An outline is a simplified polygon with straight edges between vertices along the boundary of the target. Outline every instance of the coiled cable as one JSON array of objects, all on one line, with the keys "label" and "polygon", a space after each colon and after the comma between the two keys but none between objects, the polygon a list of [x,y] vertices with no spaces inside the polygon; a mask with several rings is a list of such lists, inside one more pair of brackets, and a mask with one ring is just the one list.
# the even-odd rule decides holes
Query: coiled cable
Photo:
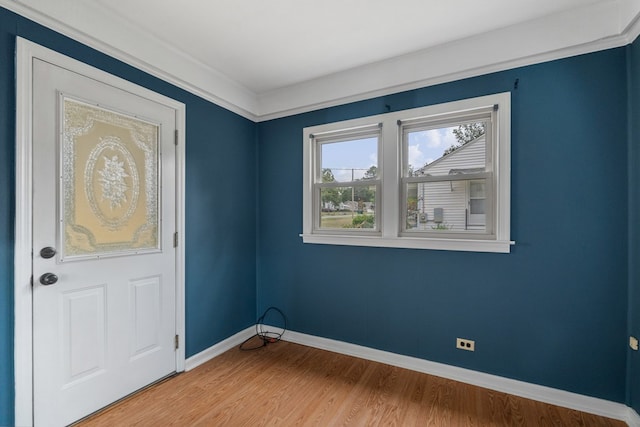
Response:
[{"label": "coiled cable", "polygon": [[[279,342],[287,329],[287,321],[286,317],[282,311],[276,307],[271,306],[265,310],[265,311],[257,320],[255,325],[256,333],[244,341],[239,347],[240,350],[245,351],[253,350],[264,347],[271,343]],[[266,317],[271,312],[278,312],[281,318],[283,326],[281,332],[266,330],[264,322]],[[261,344],[247,348],[247,344],[255,338],[258,338]],[[274,324],[269,326],[275,326]]]}]

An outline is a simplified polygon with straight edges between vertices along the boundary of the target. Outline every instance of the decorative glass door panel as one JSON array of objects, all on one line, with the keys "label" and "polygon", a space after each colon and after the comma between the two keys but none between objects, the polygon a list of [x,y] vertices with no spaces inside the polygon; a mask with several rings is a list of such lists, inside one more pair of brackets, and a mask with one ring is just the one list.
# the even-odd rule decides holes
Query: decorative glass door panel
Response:
[{"label": "decorative glass door panel", "polygon": [[160,251],[158,200],[159,125],[131,116],[80,101],[61,94],[62,118],[62,137],[61,192],[62,208],[59,234],[63,251],[60,261]]}]

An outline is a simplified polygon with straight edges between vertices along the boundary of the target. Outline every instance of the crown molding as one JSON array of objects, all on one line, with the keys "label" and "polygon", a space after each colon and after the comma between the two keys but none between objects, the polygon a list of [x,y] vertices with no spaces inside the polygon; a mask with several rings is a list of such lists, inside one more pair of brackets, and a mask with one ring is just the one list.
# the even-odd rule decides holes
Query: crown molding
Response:
[{"label": "crown molding", "polygon": [[[75,23],[84,22],[85,28],[81,28],[62,21],[45,12],[30,7],[16,0],[0,0],[0,6],[26,18],[152,75],[248,119],[256,122],[257,97],[254,93],[221,73],[170,45],[150,35],[139,30],[110,11],[92,2],[79,2],[75,0],[59,0],[54,3],[59,6],[70,2]],[[52,6],[54,2],[44,0],[43,4]],[[16,34],[24,38],[29,39],[28,34]],[[96,16],[102,16],[102,20],[91,19]]]},{"label": "crown molding", "polygon": [[622,19],[623,7],[618,1],[602,4],[597,4],[471,37],[435,47],[315,79],[259,95],[260,108],[258,115],[260,121],[268,120],[376,97],[477,76],[622,46],[630,43],[635,39],[631,31],[640,31],[637,17],[640,7],[636,4],[623,8],[625,14],[634,6],[635,13],[629,24]]},{"label": "crown molding", "polygon": [[[460,71],[453,71],[449,73],[403,84],[391,85],[375,90],[367,90],[342,97],[338,96],[315,102],[303,103],[305,94],[309,100],[320,98],[314,96],[314,92],[323,93],[322,85],[331,86],[325,82],[332,77],[338,80],[348,79],[355,84],[357,81],[344,76],[328,76],[315,84],[308,82],[295,88],[285,88],[261,98],[263,105],[262,113],[257,116],[258,122],[270,120],[359,101],[450,82],[516,68],[599,51],[622,46],[629,44],[625,36],[616,36],[590,43],[549,52],[514,59],[498,63],[481,66]],[[273,105],[284,99],[290,99],[286,95],[295,96],[296,92],[301,95],[298,100],[300,105],[293,104],[288,108],[282,105]],[[352,70],[356,73],[366,74],[364,70]]]},{"label": "crown molding", "polygon": [[[253,121],[258,122],[447,82],[626,45],[634,41],[640,34],[640,0],[618,0],[590,5],[460,40],[436,47],[363,66],[259,94],[254,93],[225,75],[168,44],[141,31],[114,13],[92,2],[78,2],[74,0],[57,0],[55,5],[47,0],[39,0],[38,9],[42,5],[42,12],[15,0],[0,0],[0,6],[102,52]],[[54,12],[59,5],[67,5],[75,13],[63,22],[46,12],[48,7]],[[86,19],[91,16],[103,16],[102,20]]]},{"label": "crown molding", "polygon": [[627,44],[633,43],[640,34],[640,13],[634,17],[634,19],[629,22],[622,33],[622,35],[626,38]]}]

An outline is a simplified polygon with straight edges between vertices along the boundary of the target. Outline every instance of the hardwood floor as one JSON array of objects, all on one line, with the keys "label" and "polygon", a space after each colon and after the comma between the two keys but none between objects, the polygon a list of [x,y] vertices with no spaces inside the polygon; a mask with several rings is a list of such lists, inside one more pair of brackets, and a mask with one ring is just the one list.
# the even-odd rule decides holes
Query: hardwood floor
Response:
[{"label": "hardwood floor", "polygon": [[80,423],[82,427],[100,426],[384,426],[626,426],[624,422],[542,403],[400,368],[285,342],[280,342],[254,351],[244,352],[233,349],[191,371],[176,376],[139,393]]}]

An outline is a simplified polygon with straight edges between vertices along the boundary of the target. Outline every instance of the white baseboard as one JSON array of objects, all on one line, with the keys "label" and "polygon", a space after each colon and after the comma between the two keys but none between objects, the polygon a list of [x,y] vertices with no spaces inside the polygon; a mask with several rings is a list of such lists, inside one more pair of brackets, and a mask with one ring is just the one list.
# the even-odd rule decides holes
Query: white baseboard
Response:
[{"label": "white baseboard", "polygon": [[628,408],[628,412],[627,417],[625,420],[630,427],[640,427],[640,416],[634,409],[630,408]]},{"label": "white baseboard", "polygon": [[[356,345],[288,330],[281,339],[294,343],[382,363],[457,381],[542,402],[624,421],[631,427],[640,427],[640,417],[636,411],[623,404],[552,388],[444,364]],[[239,345],[255,333],[255,327],[251,326],[201,352],[186,359],[184,368],[188,371]],[[282,330],[277,327],[267,326],[269,330]]]},{"label": "white baseboard", "polygon": [[640,427],[640,418],[634,410],[623,404],[552,388],[448,365],[417,358],[392,353],[334,340],[314,336],[287,330],[282,339],[291,342],[382,363],[453,380],[542,402],[624,421],[634,427]]},{"label": "white baseboard", "polygon": [[204,363],[237,346],[253,335],[255,334],[255,326],[251,326],[222,341],[186,359],[185,364],[185,370],[189,371]]}]

